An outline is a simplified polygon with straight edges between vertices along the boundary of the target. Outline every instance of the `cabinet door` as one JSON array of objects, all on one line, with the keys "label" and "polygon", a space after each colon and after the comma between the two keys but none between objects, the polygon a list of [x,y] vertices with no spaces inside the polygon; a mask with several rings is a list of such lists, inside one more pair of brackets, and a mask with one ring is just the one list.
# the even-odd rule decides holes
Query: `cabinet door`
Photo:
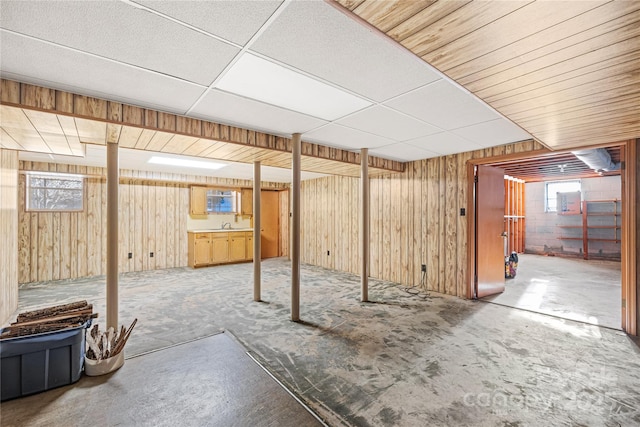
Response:
[{"label": "cabinet door", "polygon": [[241,191],[241,215],[253,215],[253,189],[243,188]]},{"label": "cabinet door", "polygon": [[212,244],[212,263],[223,263],[229,261],[229,244],[228,233],[224,233],[224,235],[219,235],[222,233],[213,233]]},{"label": "cabinet door", "polygon": [[229,257],[230,261],[242,261],[246,259],[246,242],[245,233],[231,233],[229,239]]},{"label": "cabinet door", "polygon": [[205,265],[211,264],[211,240],[209,236],[205,237],[199,237],[198,234],[194,240],[194,266]]},{"label": "cabinet door", "polygon": [[207,187],[192,186],[190,193],[190,215],[206,215],[207,213],[206,207],[207,197]]},{"label": "cabinet door", "polygon": [[246,259],[248,260],[252,260],[253,258],[253,233],[247,233],[246,242]]}]

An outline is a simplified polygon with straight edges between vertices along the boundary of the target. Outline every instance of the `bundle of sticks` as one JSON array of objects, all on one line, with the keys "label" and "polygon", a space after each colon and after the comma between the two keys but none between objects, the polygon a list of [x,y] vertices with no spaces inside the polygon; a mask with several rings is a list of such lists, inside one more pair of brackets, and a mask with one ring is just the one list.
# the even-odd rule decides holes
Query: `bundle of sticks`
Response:
[{"label": "bundle of sticks", "polygon": [[113,327],[108,328],[105,332],[101,332],[98,324],[95,324],[86,337],[86,342],[87,346],[86,357],[90,359],[99,361],[111,357],[115,356],[122,351],[137,321],[137,317],[127,329],[122,325],[117,334]]},{"label": "bundle of sticks", "polygon": [[95,318],[99,315],[93,312],[93,306],[85,300],[61,305],[58,305],[20,313],[15,321],[0,334],[0,339],[10,338],[60,330],[79,326],[91,319]]}]

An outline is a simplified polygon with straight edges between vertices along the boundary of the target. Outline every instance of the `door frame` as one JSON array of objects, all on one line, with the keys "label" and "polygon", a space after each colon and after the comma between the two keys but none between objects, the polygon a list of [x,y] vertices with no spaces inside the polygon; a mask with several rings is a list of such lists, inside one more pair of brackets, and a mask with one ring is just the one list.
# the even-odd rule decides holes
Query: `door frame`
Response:
[{"label": "door frame", "polygon": [[621,146],[621,161],[624,165],[621,174],[621,199],[622,203],[621,228],[621,292],[622,330],[631,335],[637,335],[639,327],[638,302],[640,295],[638,288],[638,249],[637,244],[638,210],[635,202],[638,192],[637,181],[638,183],[637,144],[636,140],[627,140],[611,143],[585,147],[575,147],[571,149],[552,151],[515,153],[497,156],[467,160],[467,225],[468,229],[467,242],[466,297],[473,300],[475,285],[476,257],[475,248],[477,236],[475,202],[476,197],[474,177],[476,165],[489,165],[504,161],[513,160],[532,159],[549,155],[568,152],[579,149],[617,146]]}]

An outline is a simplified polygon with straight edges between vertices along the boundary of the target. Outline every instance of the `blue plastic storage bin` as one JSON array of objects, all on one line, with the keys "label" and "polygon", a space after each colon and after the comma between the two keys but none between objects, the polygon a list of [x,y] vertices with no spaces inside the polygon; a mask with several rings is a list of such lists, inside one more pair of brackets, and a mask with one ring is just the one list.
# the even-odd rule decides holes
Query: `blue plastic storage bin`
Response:
[{"label": "blue plastic storage bin", "polygon": [[40,392],[73,383],[79,380],[83,369],[85,349],[85,331],[91,324],[90,320],[84,324],[74,328],[0,340],[0,400],[3,401]]}]

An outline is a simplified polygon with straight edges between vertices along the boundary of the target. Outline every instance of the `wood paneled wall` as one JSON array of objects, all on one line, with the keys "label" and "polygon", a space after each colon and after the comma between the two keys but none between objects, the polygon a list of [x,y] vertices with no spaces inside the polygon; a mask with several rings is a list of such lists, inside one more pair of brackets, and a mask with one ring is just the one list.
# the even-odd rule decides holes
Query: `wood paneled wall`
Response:
[{"label": "wood paneled wall", "polygon": [[[85,209],[81,212],[25,212],[25,176],[20,176],[19,207],[19,244],[16,251],[19,255],[19,282],[24,283],[66,279],[106,274],[106,169],[100,168],[47,163],[21,162],[22,170],[51,171],[89,174],[85,182]],[[122,170],[119,192],[119,271],[124,272],[149,270],[187,266],[187,218],[189,207],[189,185],[195,183],[234,188],[253,186],[250,181],[150,172]],[[262,183],[263,188],[283,188],[285,184],[275,183]],[[128,259],[128,253],[132,253],[132,258]]]},{"label": "wood paneled wall", "polygon": [[289,255],[290,236],[289,227],[289,214],[290,210],[289,201],[289,190],[278,191],[279,201],[279,256],[283,257]]},{"label": "wood paneled wall", "polygon": [[17,309],[18,301],[18,236],[17,232],[18,222],[17,198],[18,194],[18,152],[13,150],[0,149],[0,235],[2,239],[0,246],[0,325],[4,324]]},{"label": "wood paneled wall", "polygon": [[[466,296],[467,216],[460,216],[460,208],[466,208],[468,193],[467,160],[544,149],[541,145],[530,141],[408,163],[406,172],[370,178],[371,227],[370,242],[370,276],[376,278],[453,295]],[[358,238],[359,182],[357,178],[333,176],[302,182],[301,255],[302,262],[357,274],[359,270]],[[421,264],[427,265],[427,275],[422,285]]]}]

